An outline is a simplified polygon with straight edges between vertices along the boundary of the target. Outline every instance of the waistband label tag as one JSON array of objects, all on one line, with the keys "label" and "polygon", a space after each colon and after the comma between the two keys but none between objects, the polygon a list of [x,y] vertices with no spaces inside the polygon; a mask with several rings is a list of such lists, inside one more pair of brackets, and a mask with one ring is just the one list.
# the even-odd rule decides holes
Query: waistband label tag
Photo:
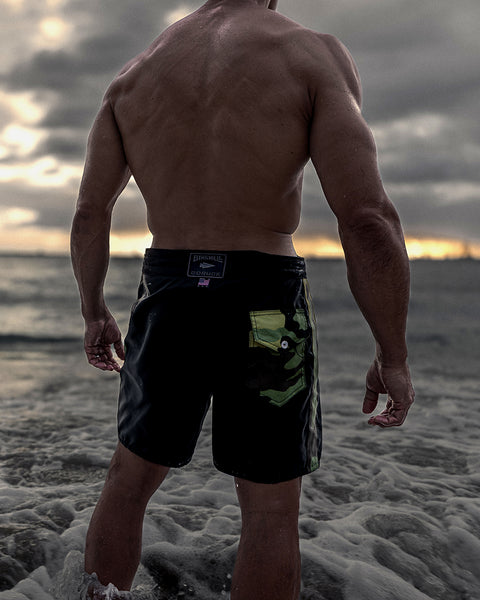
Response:
[{"label": "waistband label tag", "polygon": [[213,278],[224,278],[227,256],[226,254],[206,253],[190,253],[187,274],[190,277]]}]

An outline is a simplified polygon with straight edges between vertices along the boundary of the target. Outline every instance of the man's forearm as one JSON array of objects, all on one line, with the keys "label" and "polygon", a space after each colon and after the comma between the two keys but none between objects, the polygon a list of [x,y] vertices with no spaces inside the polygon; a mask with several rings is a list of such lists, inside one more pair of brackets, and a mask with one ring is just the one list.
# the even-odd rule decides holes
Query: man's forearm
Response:
[{"label": "man's forearm", "polygon": [[100,216],[77,210],[73,220],[71,236],[71,253],[73,269],[79,288],[81,301],[82,313],[86,321],[93,321],[103,318],[106,310],[103,293],[103,288],[108,266],[109,256],[110,213]]},{"label": "man's forearm", "polygon": [[405,338],[407,313],[408,309],[410,280],[409,263],[405,247],[403,235],[397,213],[391,205],[387,204],[387,210],[382,214],[374,214],[361,217],[356,224],[339,224],[339,230],[345,253],[350,287],[358,305],[370,326],[377,343],[377,353],[385,365],[395,365],[404,362],[408,356]]}]

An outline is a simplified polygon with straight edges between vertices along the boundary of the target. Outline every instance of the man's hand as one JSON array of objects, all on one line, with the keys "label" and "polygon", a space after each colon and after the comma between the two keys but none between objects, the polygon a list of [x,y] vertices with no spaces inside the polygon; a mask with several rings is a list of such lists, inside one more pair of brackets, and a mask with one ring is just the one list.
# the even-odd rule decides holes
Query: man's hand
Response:
[{"label": "man's hand", "polygon": [[381,427],[390,427],[402,425],[406,418],[408,411],[414,400],[415,395],[411,381],[409,370],[407,364],[398,367],[382,366],[380,360],[376,359],[367,373],[366,382],[366,391],[363,406],[363,413],[370,414],[376,408],[379,394],[388,393],[388,398],[386,407],[379,415],[371,417],[368,422],[370,425],[377,425]]},{"label": "man's hand", "polygon": [[111,314],[107,311],[105,318],[98,320],[86,322],[84,345],[85,350],[89,364],[99,369],[106,371],[115,371],[119,372],[121,367],[116,361],[113,354],[111,346],[113,344],[117,356],[124,361],[124,350],[120,331],[115,320]]}]

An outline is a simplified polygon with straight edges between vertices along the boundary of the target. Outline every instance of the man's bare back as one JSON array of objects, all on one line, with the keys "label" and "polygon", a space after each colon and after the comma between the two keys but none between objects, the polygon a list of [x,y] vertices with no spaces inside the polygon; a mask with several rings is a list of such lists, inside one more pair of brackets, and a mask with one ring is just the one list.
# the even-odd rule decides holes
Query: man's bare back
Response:
[{"label": "man's bare back", "polygon": [[208,2],[193,14],[170,27],[143,53],[127,65],[113,83],[106,96],[120,132],[128,164],[146,202],[154,247],[171,248],[251,249],[280,254],[295,254],[290,236],[297,228],[300,216],[303,168],[310,157],[310,134],[318,72],[325,70],[324,81],[342,78],[338,62],[331,52],[331,47],[347,63],[349,59],[337,41],[304,28],[276,12],[248,1],[232,0],[228,2]]}]

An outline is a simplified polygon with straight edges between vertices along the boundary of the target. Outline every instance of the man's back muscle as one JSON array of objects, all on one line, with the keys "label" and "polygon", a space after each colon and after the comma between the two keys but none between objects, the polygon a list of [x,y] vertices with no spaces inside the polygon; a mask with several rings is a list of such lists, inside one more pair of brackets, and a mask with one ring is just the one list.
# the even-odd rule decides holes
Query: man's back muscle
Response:
[{"label": "man's back muscle", "polygon": [[167,247],[255,247],[268,251],[289,252],[290,235],[298,226],[303,168],[309,157],[309,127],[312,111],[309,87],[309,60],[308,45],[310,38],[318,43],[318,36],[272,11],[257,6],[245,8],[240,5],[211,9],[204,7],[165,31],[145,53],[126,67],[111,87],[110,99],[121,134],[128,163],[146,201],[155,245]]}]

